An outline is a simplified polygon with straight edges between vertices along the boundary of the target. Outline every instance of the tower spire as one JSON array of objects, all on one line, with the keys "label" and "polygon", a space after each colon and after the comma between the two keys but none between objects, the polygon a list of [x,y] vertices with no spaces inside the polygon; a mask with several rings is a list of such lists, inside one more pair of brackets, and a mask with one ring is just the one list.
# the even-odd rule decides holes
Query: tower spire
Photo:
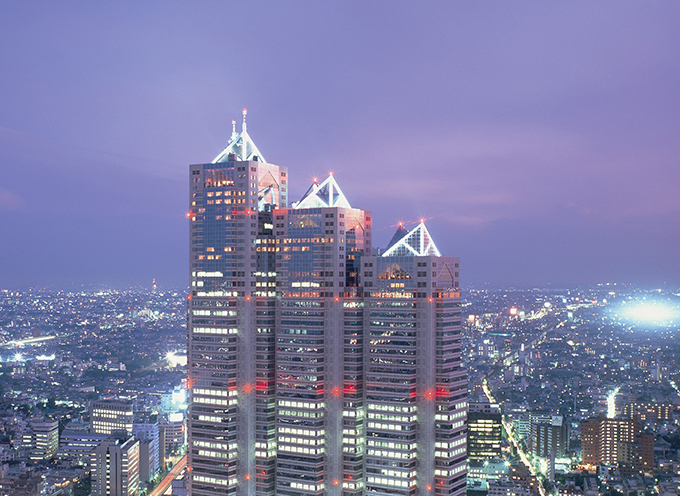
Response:
[{"label": "tower spire", "polygon": [[242,131],[243,132],[247,132],[247,125],[246,120],[247,114],[247,110],[245,107],[242,112],[243,116]]},{"label": "tower spire", "polygon": [[235,139],[237,135],[236,130],[236,120],[234,119],[232,119],[232,131],[231,140],[233,140]]}]

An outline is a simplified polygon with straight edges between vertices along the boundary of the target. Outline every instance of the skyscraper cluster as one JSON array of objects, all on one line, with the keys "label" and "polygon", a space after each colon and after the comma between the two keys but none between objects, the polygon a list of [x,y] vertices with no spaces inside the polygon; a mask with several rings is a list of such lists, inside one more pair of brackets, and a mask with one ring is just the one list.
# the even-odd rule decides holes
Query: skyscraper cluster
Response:
[{"label": "skyscraper cluster", "polygon": [[408,232],[400,225],[386,249],[372,248],[372,212],[352,207],[333,176],[314,182],[298,202],[288,203],[288,168],[267,163],[247,132],[245,116],[241,133],[234,128],[228,146],[210,163],[190,166],[190,261],[191,287],[188,305],[188,383],[190,392],[188,467],[188,490],[191,495],[463,495],[466,485],[467,376],[461,365],[461,318],[458,258],[441,256],[423,222]]}]

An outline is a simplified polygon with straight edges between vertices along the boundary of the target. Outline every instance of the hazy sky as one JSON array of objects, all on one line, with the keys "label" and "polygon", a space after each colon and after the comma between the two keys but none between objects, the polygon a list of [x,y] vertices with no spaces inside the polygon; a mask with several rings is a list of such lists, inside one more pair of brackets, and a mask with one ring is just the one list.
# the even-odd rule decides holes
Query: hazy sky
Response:
[{"label": "hazy sky", "polygon": [[268,162],[289,166],[291,199],[300,197],[314,177],[332,170],[352,205],[374,211],[375,244],[386,245],[398,220],[415,221],[422,215],[442,253],[461,257],[463,285],[535,285],[616,281],[655,285],[680,283],[680,1],[543,2],[315,2],[301,2],[122,2],[1,2],[0,7],[0,289],[80,284],[149,285],[155,276],[160,286],[185,285],[188,280],[188,164],[209,162],[222,150],[243,107],[249,108],[248,130]]}]

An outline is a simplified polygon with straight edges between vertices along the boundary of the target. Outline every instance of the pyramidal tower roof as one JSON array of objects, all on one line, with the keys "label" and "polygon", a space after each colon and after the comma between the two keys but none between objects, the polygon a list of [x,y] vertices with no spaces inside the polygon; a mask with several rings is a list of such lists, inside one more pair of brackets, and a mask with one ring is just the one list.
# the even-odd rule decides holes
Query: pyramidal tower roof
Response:
[{"label": "pyramidal tower roof", "polygon": [[415,228],[408,232],[406,232],[401,224],[400,225],[382,256],[426,256],[428,255],[441,256],[441,255],[432,238],[423,221],[421,221]]},{"label": "pyramidal tower roof", "polygon": [[243,109],[242,131],[239,133],[236,132],[236,121],[232,119],[232,134],[228,143],[224,149],[211,163],[219,163],[228,162],[230,155],[234,154],[237,161],[255,161],[266,162],[259,150],[250,137],[247,131],[247,125],[246,121],[247,113],[247,109]]},{"label": "pyramidal tower roof", "polygon": [[294,204],[293,208],[297,209],[306,208],[314,208],[337,207],[351,208],[349,203],[334,177],[332,173],[322,182],[319,184],[316,179],[299,202]]},{"label": "pyramidal tower roof", "polygon": [[408,231],[404,229],[403,224],[403,223],[399,222],[398,227],[386,248],[386,250],[388,250],[405,236],[408,234]]}]

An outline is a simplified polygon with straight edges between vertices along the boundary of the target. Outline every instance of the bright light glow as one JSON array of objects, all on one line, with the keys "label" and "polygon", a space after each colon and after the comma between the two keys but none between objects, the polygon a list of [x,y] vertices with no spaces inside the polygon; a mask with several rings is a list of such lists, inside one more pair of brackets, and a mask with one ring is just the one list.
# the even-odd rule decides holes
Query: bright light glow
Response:
[{"label": "bright light glow", "polygon": [[620,387],[617,387],[608,395],[607,400],[607,418],[614,418],[616,415],[616,406],[615,402],[617,394],[619,393]]},{"label": "bright light glow", "polygon": [[631,302],[622,305],[616,312],[617,315],[624,319],[642,324],[653,325],[665,325],[680,320],[680,309],[677,304],[667,302],[643,300]]},{"label": "bright light glow", "polygon": [[510,315],[516,315],[518,311],[517,308],[513,307],[511,308],[510,309]]},{"label": "bright light glow", "polygon": [[182,366],[187,366],[187,355],[182,352],[168,352],[165,357],[167,361],[169,366],[173,368],[179,365]]},{"label": "bright light glow", "polygon": [[22,353],[16,353],[13,357],[13,361],[17,362],[21,362],[24,361],[24,357],[23,357]]},{"label": "bright light glow", "polygon": [[168,416],[168,420],[171,422],[182,422],[184,419],[184,414],[181,412],[173,412],[175,413],[170,413]]},{"label": "bright light glow", "polygon": [[43,355],[45,354],[36,356],[36,360],[43,361],[50,361],[55,359],[57,355],[53,354],[49,355]]}]

